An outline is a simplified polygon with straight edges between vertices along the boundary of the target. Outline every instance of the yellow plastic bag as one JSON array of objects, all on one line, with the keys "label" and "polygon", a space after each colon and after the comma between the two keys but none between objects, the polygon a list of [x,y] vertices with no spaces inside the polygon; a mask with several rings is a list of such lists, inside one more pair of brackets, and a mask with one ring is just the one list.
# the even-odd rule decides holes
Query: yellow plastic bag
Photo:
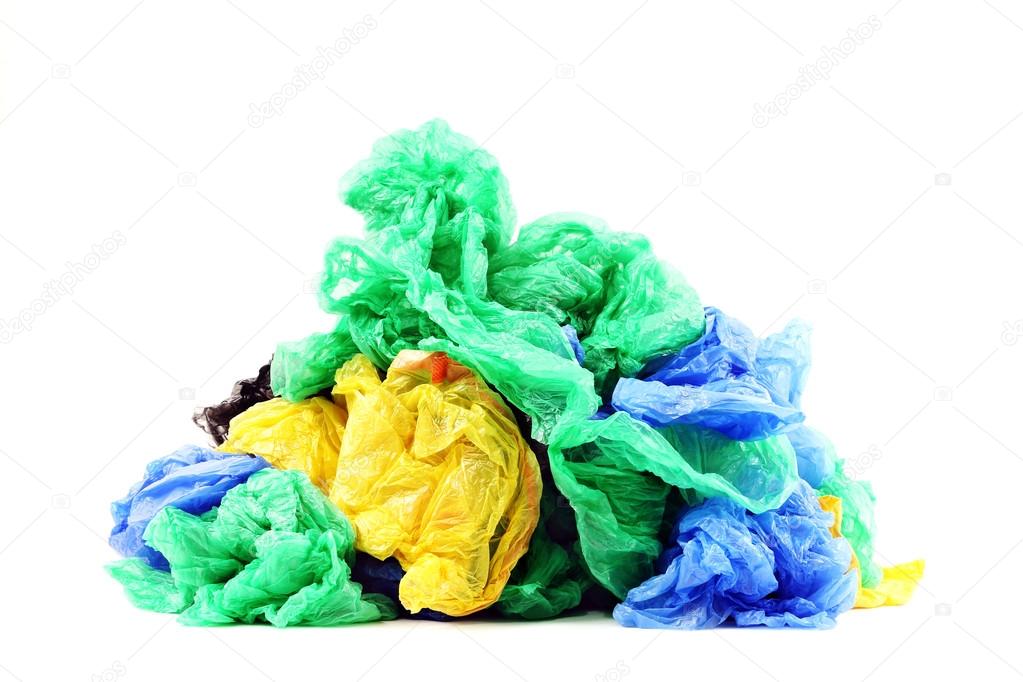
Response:
[{"label": "yellow plastic bag", "polygon": [[[922,579],[925,563],[922,559],[883,568],[881,581],[873,588],[865,588],[861,585],[857,594],[854,608],[872,608],[882,606],[902,605],[909,601],[918,583]],[[833,537],[840,537],[842,514],[841,497],[822,495],[818,499],[823,510],[833,514],[834,520],[831,530]],[[859,569],[859,562],[854,552],[852,559],[852,568]]]},{"label": "yellow plastic bag", "polygon": [[358,549],[381,559],[395,556],[406,573],[399,586],[399,600],[413,613],[427,607],[453,616],[467,615],[496,602],[518,559],[525,553],[538,520],[541,485],[539,467],[505,402],[467,368],[448,359],[445,354],[406,350],[398,354],[382,382],[368,358],[357,354],[337,371],[332,403],[320,397],[291,404],[279,399],[256,405],[232,420],[224,449],[263,455],[273,466],[305,470],[355,525]]},{"label": "yellow plastic bag", "polygon": [[345,430],[344,425],[347,416],[343,410],[331,401],[320,396],[294,403],[278,398],[255,404],[231,420],[227,439],[218,449],[224,452],[256,454],[261,456],[278,469],[297,469],[306,472],[312,482],[324,492],[328,492],[336,474],[338,454]]}]

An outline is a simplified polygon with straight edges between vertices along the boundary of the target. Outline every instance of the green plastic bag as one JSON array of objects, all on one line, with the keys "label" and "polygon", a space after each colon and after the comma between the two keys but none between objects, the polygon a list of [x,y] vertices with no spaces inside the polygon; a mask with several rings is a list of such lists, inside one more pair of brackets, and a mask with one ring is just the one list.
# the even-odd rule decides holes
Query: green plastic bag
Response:
[{"label": "green plastic bag", "polygon": [[335,625],[395,618],[397,612],[388,598],[377,594],[363,594],[361,586],[351,580],[355,538],[354,530],[335,505],[317,490],[303,472],[265,469],[226,493],[220,506],[198,517],[172,507],[165,507],[150,522],[144,534],[145,542],[164,554],[170,565],[170,574],[150,568],[139,559],[120,560],[108,566],[109,573],[123,585],[130,600],[141,609],[181,614],[180,621],[191,626],[265,622],[281,627],[291,625]]},{"label": "green plastic bag", "polygon": [[489,282],[493,298],[509,308],[547,313],[557,324],[570,324],[582,338],[587,367],[594,373],[601,394],[612,388],[618,376],[634,376],[648,360],[674,351],[703,334],[704,314],[699,298],[676,270],[654,258],[648,240],[640,234],[611,232],[602,221],[589,216],[560,214],[546,217],[522,227],[515,243],[491,257]]},{"label": "green plastic bag", "polygon": [[[493,157],[437,120],[416,131],[401,131],[378,142],[370,158],[357,165],[342,182],[342,198],[366,217],[366,239],[339,238],[327,250],[320,298],[323,309],[341,316],[333,335],[318,334],[298,343],[283,344],[275,355],[272,373],[273,392],[296,401],[330,385],[333,370],[357,349],[383,369],[403,349],[444,350],[485,377],[534,419],[534,433],[547,436],[564,417],[589,418],[601,403],[595,391],[612,385],[619,373],[630,377],[648,360],[690,342],[703,332],[704,315],[698,297],[678,273],[656,260],[645,237],[610,231],[598,220],[582,216],[549,216],[523,228],[518,241],[509,247],[514,220],[506,182]],[[580,368],[560,327],[568,320],[579,330],[592,373]]]}]

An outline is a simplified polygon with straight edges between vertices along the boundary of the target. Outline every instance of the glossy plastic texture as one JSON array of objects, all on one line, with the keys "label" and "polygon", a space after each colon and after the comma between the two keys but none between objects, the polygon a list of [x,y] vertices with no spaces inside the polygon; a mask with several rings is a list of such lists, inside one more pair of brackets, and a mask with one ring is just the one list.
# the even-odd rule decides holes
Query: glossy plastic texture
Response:
[{"label": "glossy plastic texture", "polygon": [[779,509],[753,515],[733,502],[718,497],[682,512],[668,547],[658,560],[658,574],[629,592],[624,602],[614,609],[614,618],[621,624],[634,627],[693,629],[711,628],[730,620],[739,626],[764,625],[770,627],[833,627],[837,615],[853,607],[858,585],[858,575],[850,566],[852,553],[847,541],[831,536],[832,515],[822,509],[813,490],[803,482]]},{"label": "glossy plastic texture", "polygon": [[706,331],[702,337],[676,354],[657,361],[637,379],[622,378],[615,388],[612,402],[614,407],[654,426],[685,424],[713,429],[733,439],[751,441],[786,431],[805,419],[798,405],[809,360],[807,330],[801,322],[791,322],[785,331],[760,342],[745,325],[714,308],[706,308]]},{"label": "glossy plastic texture", "polygon": [[349,414],[330,496],[350,518],[358,531],[359,549],[379,559],[395,556],[405,571],[399,590],[400,602],[414,614],[425,607],[456,617],[478,611],[497,601],[518,559],[525,553],[538,520],[541,485],[539,467],[504,401],[466,368],[437,353],[404,351],[395,359],[382,382],[367,359],[359,355],[339,370],[333,393]]},{"label": "glossy plastic texture", "polygon": [[154,517],[145,532],[145,540],[168,558],[171,573],[154,570],[137,559],[127,559],[107,566],[112,576],[122,583],[131,601],[142,609],[181,614],[180,621],[192,625],[215,625],[266,622],[280,627],[292,625],[335,625],[394,618],[394,605],[381,594],[364,594],[360,585],[352,581],[350,567],[354,559],[355,531],[338,509],[318,491],[302,472],[264,470],[227,493],[219,507],[198,516],[167,506]]},{"label": "glossy plastic texture", "polygon": [[270,465],[263,458],[229,455],[198,446],[184,446],[171,454],[148,463],[143,479],[132,486],[125,497],[112,503],[111,510],[114,521],[109,540],[111,546],[125,557],[137,557],[154,568],[168,570],[167,560],[159,552],[146,545],[143,539],[144,533],[152,518],[165,506],[173,506],[193,514],[201,514],[218,505],[226,492],[235,486],[245,482],[251,474]]},{"label": "glossy plastic texture", "polygon": [[748,442],[732,440],[712,430],[689,426],[676,426],[658,430],[619,411],[605,419],[579,421],[549,447],[551,467],[557,486],[575,510],[583,554],[592,577],[619,598],[652,573],[653,562],[660,552],[664,518],[672,513],[669,494],[677,488],[694,503],[703,497],[723,497],[757,513],[780,506],[798,483],[795,454],[784,435]]},{"label": "glossy plastic texture", "polygon": [[301,470],[305,472],[313,483],[324,492],[328,492],[336,474],[338,456],[347,416],[344,410],[327,398],[316,397],[295,403],[278,398],[256,404],[231,420],[227,440],[219,447],[223,452],[248,453],[261,456],[277,468]]},{"label": "glossy plastic texture", "polygon": [[[339,237],[326,250],[318,302],[334,319],[328,331],[277,346],[265,388],[265,372],[214,411],[206,424],[216,440],[223,437],[224,419],[246,406],[228,425],[225,451],[260,453],[279,467],[302,470],[352,518],[363,555],[361,577],[384,586],[417,615],[491,613],[524,618],[547,618],[577,606],[605,608],[653,575],[679,513],[712,504],[729,511],[723,522],[753,532],[750,519],[772,514],[805,531],[813,514],[776,511],[810,486],[842,499],[841,543],[855,548],[864,590],[873,601],[902,599],[904,593],[873,564],[873,497],[868,485],[847,478],[829,441],[804,423],[800,401],[809,360],[807,327],[797,322],[760,341],[742,324],[702,304],[680,274],[656,258],[646,237],[610,230],[601,220],[578,214],[553,214],[524,225],[512,243],[516,225],[507,183],[492,156],[439,120],[396,133],[381,140],[341,182],[341,198],[365,218],[365,238]],[[765,623],[826,624],[833,607],[821,596],[811,607],[772,603]],[[136,581],[140,594],[180,594],[166,573],[160,580]],[[141,566],[135,562],[121,569],[126,577]],[[806,530],[805,539],[816,547],[819,537]]]},{"label": "glossy plastic texture", "polygon": [[233,420],[224,449],[263,455],[276,467],[302,470],[341,508],[358,530],[358,549],[381,560],[394,556],[406,573],[400,582],[399,599],[412,614],[426,608],[450,615],[468,615],[496,602],[518,559],[525,553],[538,519],[541,487],[539,467],[505,402],[466,368],[441,354],[407,350],[399,353],[383,381],[366,355],[355,355],[337,371],[332,401],[318,397],[294,403],[279,399],[257,404]]}]

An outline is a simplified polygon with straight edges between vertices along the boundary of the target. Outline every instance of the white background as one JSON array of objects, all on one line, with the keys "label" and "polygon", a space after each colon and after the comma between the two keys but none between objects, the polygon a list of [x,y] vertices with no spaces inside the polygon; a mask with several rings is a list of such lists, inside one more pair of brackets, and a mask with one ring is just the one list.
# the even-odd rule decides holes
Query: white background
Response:
[{"label": "white background", "polygon": [[[1018,619],[1023,610],[1020,488],[1023,483],[1020,383],[1023,354],[1021,154],[1023,150],[1023,8],[1007,0],[964,2],[754,3],[553,3],[461,2],[425,7],[411,0],[307,4],[244,0],[130,0],[104,3],[3,3],[0,13],[0,319],[8,322],[33,305],[50,279],[74,278],[74,289],[26,314],[32,329],[7,334],[0,348],[0,567],[0,680],[330,679],[839,679],[1014,678],[1023,675]],[[710,303],[765,332],[798,315],[813,323],[815,363],[806,400],[810,423],[826,432],[878,491],[879,553],[884,562],[927,558],[927,577],[910,606],[846,613],[832,632],[725,630],[692,633],[627,630],[598,615],[538,624],[398,622],[337,629],[193,628],[132,608],[101,566],[116,557],[106,545],[110,503],[139,478],[146,461],[204,437],[189,421],[193,407],[217,401],[268,358],[276,343],[330,326],[309,292],[326,243],[338,234],[358,234],[361,222],[336,199],[336,181],[384,133],[437,116],[484,144],[503,163],[522,221],[560,210],[595,213],[620,230],[642,230]],[[258,128],[250,125],[250,106],[272,99],[300,68],[362,21],[376,27]],[[753,124],[754,104],[767,104],[872,14],[880,26],[761,128]],[[126,242],[90,270],[77,267],[102,240],[120,232]]]}]

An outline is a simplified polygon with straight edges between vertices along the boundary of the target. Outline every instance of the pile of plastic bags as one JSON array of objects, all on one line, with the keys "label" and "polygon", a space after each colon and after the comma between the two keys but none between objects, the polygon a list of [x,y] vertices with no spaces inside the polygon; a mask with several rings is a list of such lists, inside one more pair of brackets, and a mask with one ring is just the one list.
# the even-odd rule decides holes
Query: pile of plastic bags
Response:
[{"label": "pile of plastic bags", "polygon": [[341,182],[342,199],[365,216],[365,239],[337,238],[327,249],[319,301],[337,319],[333,329],[279,345],[270,364],[236,386],[230,398],[195,415],[217,448],[186,447],[151,463],[125,498],[114,503],[111,545],[126,557],[108,567],[137,607],[179,614],[187,624],[333,625],[404,617],[444,620],[473,615],[538,619],[582,609],[606,610],[625,626],[694,629],[724,624],[828,628],[847,609],[906,603],[923,572],[922,561],[881,569],[873,559],[873,494],[868,483],[848,478],[828,439],[806,425],[801,400],[809,362],[809,329],[797,321],[764,340],[720,310],[704,306],[682,275],[656,257],[642,235],[615,232],[589,216],[558,214],[522,226],[512,243],[516,221],[506,181],[493,157],[440,122],[385,137]]}]

